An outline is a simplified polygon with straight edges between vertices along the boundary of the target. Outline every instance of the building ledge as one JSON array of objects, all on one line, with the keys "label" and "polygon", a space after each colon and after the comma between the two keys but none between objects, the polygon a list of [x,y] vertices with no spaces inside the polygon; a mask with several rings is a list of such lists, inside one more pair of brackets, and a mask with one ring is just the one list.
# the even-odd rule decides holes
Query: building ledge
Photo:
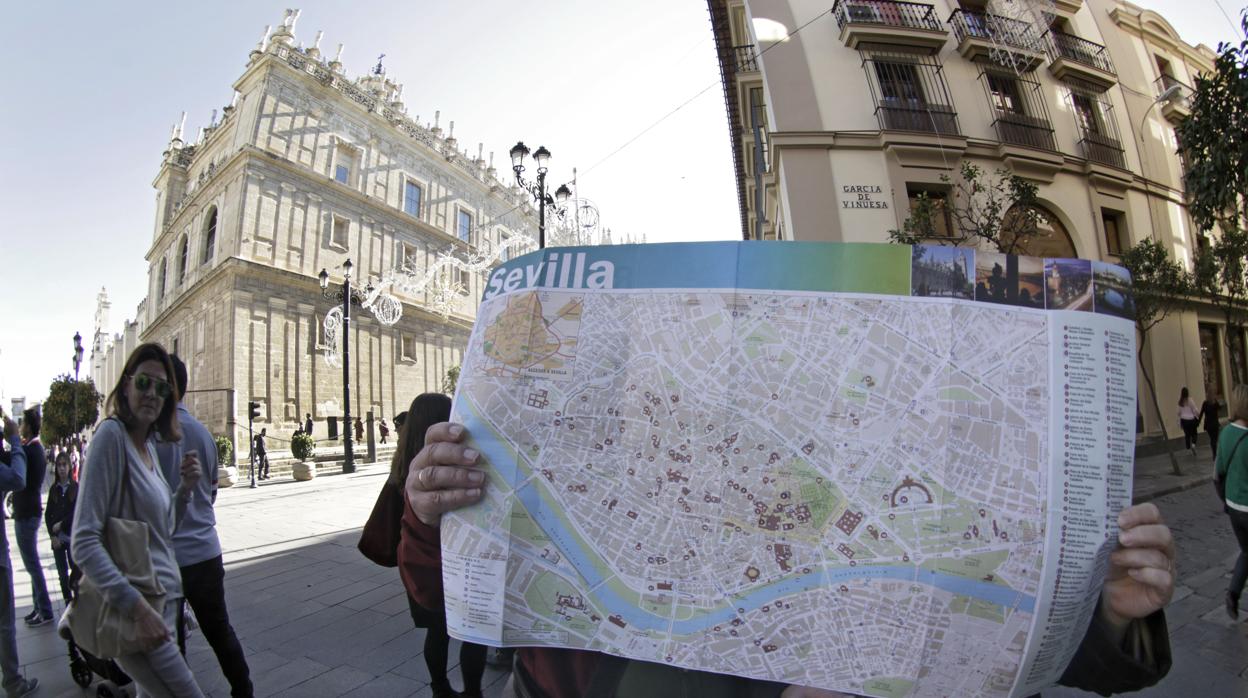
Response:
[{"label": "building ledge", "polygon": [[1061,153],[1033,148],[1002,142],[997,146],[997,155],[1002,161],[1013,173],[1025,178],[1046,183],[1052,183],[1057,173],[1062,170],[1065,163],[1065,158]]},{"label": "building ledge", "polygon": [[1015,69],[1021,72],[1032,72],[1045,62],[1047,57],[1044,52],[996,42],[989,38],[967,36],[958,44],[958,52],[969,61],[999,65]]},{"label": "building ledge", "polygon": [[1054,0],[1054,8],[1059,15],[1072,16],[1078,12],[1083,6],[1082,0]]},{"label": "building ledge", "polygon": [[903,131],[882,131],[879,136],[881,148],[896,159],[901,166],[934,169],[952,170],[957,167],[968,145],[968,140],[965,136]]},{"label": "building ledge", "polygon": [[942,48],[948,36],[948,30],[936,17],[933,6],[928,4],[885,0],[838,0],[833,9],[840,31],[840,40],[851,49],[865,48],[875,45],[905,46],[935,53]]},{"label": "building ledge", "polygon": [[1072,79],[1087,83],[1103,91],[1107,90],[1117,84],[1117,78],[1114,74],[1075,60],[1062,56],[1056,56],[1048,68],[1055,78],[1061,81]]},{"label": "building ledge", "polygon": [[1134,176],[1128,171],[1092,160],[1088,160],[1083,169],[1090,182],[1098,192],[1119,198],[1124,198],[1127,190],[1133,182]]}]

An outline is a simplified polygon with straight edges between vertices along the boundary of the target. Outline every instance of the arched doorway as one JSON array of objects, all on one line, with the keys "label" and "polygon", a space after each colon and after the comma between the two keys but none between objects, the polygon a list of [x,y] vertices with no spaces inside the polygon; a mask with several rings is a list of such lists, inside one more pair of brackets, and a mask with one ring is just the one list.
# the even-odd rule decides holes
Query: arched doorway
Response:
[{"label": "arched doorway", "polygon": [[[1020,247],[1018,253],[1035,257],[1058,258],[1077,258],[1077,252],[1071,236],[1058,216],[1041,204],[1034,204],[1030,207],[1035,213],[1035,232]],[[1008,229],[1013,225],[1017,225],[1016,221],[1021,215],[1016,204],[1003,217],[1003,227]]]}]

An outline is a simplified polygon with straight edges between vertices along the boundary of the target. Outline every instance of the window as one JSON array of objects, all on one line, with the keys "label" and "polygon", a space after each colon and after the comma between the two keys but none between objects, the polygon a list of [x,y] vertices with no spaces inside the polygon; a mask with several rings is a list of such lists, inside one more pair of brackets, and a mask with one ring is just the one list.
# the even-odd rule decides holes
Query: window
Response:
[{"label": "window", "polygon": [[171,347],[172,345],[172,355],[179,355],[179,347],[180,345],[179,338],[176,336],[172,338]]},{"label": "window", "polygon": [[400,359],[406,361],[415,362],[417,357],[417,353],[415,337],[409,334],[402,334],[400,340]]},{"label": "window", "polygon": [[1126,230],[1125,217],[1122,213],[1102,208],[1101,214],[1107,253],[1116,256],[1121,255],[1127,246],[1125,234]]},{"label": "window", "polygon": [[420,217],[421,199],[422,191],[420,186],[408,179],[405,183],[403,206],[404,212],[411,216],[416,217]]},{"label": "window", "polygon": [[939,61],[934,56],[900,50],[868,51],[863,63],[876,107],[881,129],[917,131],[954,134],[958,132],[957,119]]},{"label": "window", "polygon": [[923,237],[953,237],[955,228],[952,222],[951,212],[948,207],[948,197],[947,192],[907,186],[910,211],[912,216],[926,203],[930,208],[930,228],[923,232]]},{"label": "window", "polygon": [[414,270],[417,264],[417,252],[414,246],[405,242],[400,242],[398,251],[400,266]]},{"label": "window", "polygon": [[348,219],[336,215],[332,216],[330,244],[346,250],[349,246],[349,239],[350,223]]},{"label": "window", "polygon": [[156,291],[158,300],[163,299],[167,283],[167,259],[162,258],[160,264]]},{"label": "window", "polygon": [[506,235],[500,233],[499,241],[502,248],[501,257],[501,261],[510,261],[514,255],[513,248],[508,244],[510,241],[510,236]]},{"label": "window", "polygon": [[187,238],[183,236],[180,242],[177,272],[177,284],[180,285],[184,282],[187,267],[189,246]]},{"label": "window", "polygon": [[334,171],[333,176],[336,181],[348,186],[352,186],[355,172],[358,168],[359,153],[357,149],[345,144],[340,144],[335,148]]},{"label": "window", "polygon": [[470,243],[473,219],[470,213],[461,209],[457,211],[456,232],[457,237],[462,241]]},{"label": "window", "polygon": [[205,265],[212,261],[215,251],[215,242],[218,218],[217,208],[213,206],[210,210],[205,227],[203,252],[202,256],[201,263]]},{"label": "window", "polygon": [[993,73],[988,73],[987,80],[993,106],[1000,113],[1006,113],[1024,116],[1025,112],[1017,81],[1009,76]]},{"label": "window", "polygon": [[1125,168],[1125,161],[1113,111],[1113,106],[1105,94],[1079,81],[1068,80],[1067,85],[1072,109],[1082,136],[1081,146],[1087,159],[1120,168]]},{"label": "window", "polygon": [[1087,134],[1098,134],[1102,133],[1101,118],[1096,103],[1089,95],[1072,93],[1072,101],[1074,106],[1077,123],[1082,131]]},{"label": "window", "polygon": [[335,172],[334,179],[343,184],[347,184],[350,172],[349,166],[340,164],[335,166]]}]

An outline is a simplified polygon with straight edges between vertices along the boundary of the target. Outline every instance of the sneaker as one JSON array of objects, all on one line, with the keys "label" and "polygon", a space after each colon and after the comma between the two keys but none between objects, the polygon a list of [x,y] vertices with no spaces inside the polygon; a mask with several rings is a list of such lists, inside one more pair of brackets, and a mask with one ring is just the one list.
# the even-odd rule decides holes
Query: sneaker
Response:
[{"label": "sneaker", "polygon": [[32,612],[26,615],[23,620],[28,624],[35,620],[39,615],[39,611],[35,608]]},{"label": "sneaker", "polygon": [[1226,612],[1233,622],[1238,620],[1238,597],[1234,596],[1230,591],[1227,591],[1225,599]]},{"label": "sneaker", "polygon": [[27,679],[23,678],[19,683],[11,688],[6,689],[7,698],[21,698],[32,695],[38,689],[38,678]]},{"label": "sneaker", "polygon": [[41,626],[52,622],[52,618],[49,616],[41,616],[36,614],[34,618],[28,618],[26,621],[26,625],[32,628]]}]

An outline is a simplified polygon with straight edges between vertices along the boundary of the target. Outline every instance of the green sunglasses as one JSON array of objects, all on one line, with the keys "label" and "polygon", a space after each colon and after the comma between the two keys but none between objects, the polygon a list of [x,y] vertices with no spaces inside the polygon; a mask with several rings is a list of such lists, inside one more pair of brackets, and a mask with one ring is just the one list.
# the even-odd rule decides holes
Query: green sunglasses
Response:
[{"label": "green sunglasses", "polygon": [[130,375],[133,386],[140,392],[147,392],[154,389],[154,392],[159,398],[164,399],[168,398],[172,392],[172,385],[168,382],[162,379],[155,378],[146,374]]}]

